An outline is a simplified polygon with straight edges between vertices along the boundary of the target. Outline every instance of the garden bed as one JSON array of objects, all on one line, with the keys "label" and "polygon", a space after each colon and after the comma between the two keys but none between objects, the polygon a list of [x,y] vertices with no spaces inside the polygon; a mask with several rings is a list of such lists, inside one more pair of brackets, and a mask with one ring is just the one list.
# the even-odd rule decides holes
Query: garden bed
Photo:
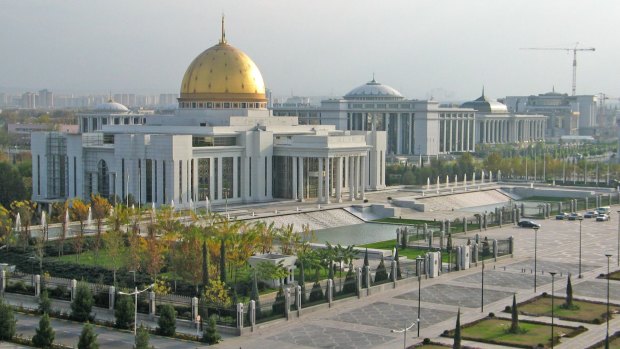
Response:
[{"label": "garden bed", "polygon": [[[559,297],[554,297],[554,316],[559,319],[563,320],[587,323],[596,324],[604,323],[606,319],[606,303],[574,299],[573,302],[574,307],[570,309],[565,308],[565,298]],[[527,301],[520,303],[517,308],[520,314],[532,316],[551,316],[551,297],[548,295],[543,295],[531,299]],[[620,311],[620,306],[614,305],[610,305],[610,311],[612,313]],[[505,311],[509,312],[511,308],[507,307]]]},{"label": "garden bed", "polygon": [[[507,319],[492,317],[487,317],[462,326],[461,334],[463,339],[498,345],[502,345],[521,348],[530,348],[541,345],[545,348],[550,347],[551,343],[550,333],[551,331],[551,325],[546,323],[533,321],[519,321],[519,326],[522,332],[518,333],[511,333],[507,330],[511,327],[511,320]],[[554,329],[554,333],[556,337],[555,343],[559,342],[558,337],[573,337],[587,330],[584,326],[572,327],[556,325]],[[443,337],[454,337],[454,330],[444,332]]]}]

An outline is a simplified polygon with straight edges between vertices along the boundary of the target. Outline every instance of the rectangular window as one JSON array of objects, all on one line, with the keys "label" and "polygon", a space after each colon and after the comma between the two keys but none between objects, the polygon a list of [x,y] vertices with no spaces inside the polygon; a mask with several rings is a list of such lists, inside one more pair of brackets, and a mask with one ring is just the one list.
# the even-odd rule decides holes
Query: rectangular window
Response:
[{"label": "rectangular window", "polygon": [[167,203],[166,190],[166,164],[164,160],[162,160],[162,189],[163,203],[165,204]]},{"label": "rectangular window", "polygon": [[77,167],[76,165],[77,163],[75,155],[73,158],[73,176],[74,196],[77,196]]},{"label": "rectangular window", "polygon": [[222,160],[222,188],[224,192],[224,198],[230,198],[234,197],[233,184],[233,163],[234,157],[223,157]]},{"label": "rectangular window", "polygon": [[94,131],[98,129],[98,120],[97,118],[93,118],[92,120],[93,124],[93,131]]},{"label": "rectangular window", "polygon": [[[126,187],[125,180],[126,182],[125,167],[125,161],[124,157],[121,161],[121,173],[122,181],[121,179],[122,189],[122,198],[124,201],[126,194]],[[74,159],[75,161],[75,156]],[[75,162],[74,165],[75,167]]]},{"label": "rectangular window", "polygon": [[198,159],[198,201],[205,201],[208,196],[209,198],[210,178],[210,163],[211,159],[205,158],[207,159]]},{"label": "rectangular window", "polygon": [[241,197],[241,157],[237,157],[237,171],[236,175],[237,179],[237,190],[236,197]]},{"label": "rectangular window", "polygon": [[107,125],[108,123],[108,118],[102,118],[102,125]]},{"label": "rectangular window", "polygon": [[37,155],[37,195],[41,196],[40,191],[40,174],[41,176],[40,167],[40,155]]},{"label": "rectangular window", "polygon": [[247,160],[249,160],[249,173],[247,174],[248,178],[249,188],[248,192],[250,197],[252,196],[252,159],[251,157]]},{"label": "rectangular window", "polygon": [[220,186],[219,179],[219,175],[218,177],[219,169],[219,160],[218,158],[214,158],[214,192],[215,200],[221,199],[219,197],[219,184]]},{"label": "rectangular window", "polygon": [[153,166],[155,170],[154,171],[154,202],[158,202],[158,173],[157,168],[158,170],[157,164],[157,160],[154,160],[154,164]]},{"label": "rectangular window", "polygon": [[267,184],[268,180],[267,161],[267,157],[265,157],[264,162],[264,195],[267,196]]},{"label": "rectangular window", "polygon": [[[192,200],[195,200],[196,198],[194,191],[194,180],[195,182],[194,175],[194,160],[193,158],[190,162],[190,182],[189,180],[190,186],[190,193]],[[196,203],[193,204],[196,205]]]},{"label": "rectangular window", "polygon": [[82,132],[84,133],[88,132],[88,118],[83,118],[82,123]]},{"label": "rectangular window", "polygon": [[146,174],[146,202],[153,202],[153,168],[152,164],[153,160],[150,159],[146,159],[146,170],[145,168]]}]

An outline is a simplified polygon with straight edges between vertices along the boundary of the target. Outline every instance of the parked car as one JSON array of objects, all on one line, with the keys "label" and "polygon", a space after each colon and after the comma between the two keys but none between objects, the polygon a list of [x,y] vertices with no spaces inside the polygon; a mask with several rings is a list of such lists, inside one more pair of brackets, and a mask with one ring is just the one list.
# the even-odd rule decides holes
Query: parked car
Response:
[{"label": "parked car", "polygon": [[595,211],[588,211],[582,216],[585,218],[595,218],[597,217],[599,213]]},{"label": "parked car", "polygon": [[565,212],[564,212],[562,213],[561,213],[555,216],[556,220],[563,220],[568,218],[569,216],[569,214]]},{"label": "parked car", "polygon": [[517,223],[519,227],[528,228],[540,228],[541,226],[540,224],[530,220],[523,220]]},{"label": "parked car", "polygon": [[609,215],[605,214],[600,214],[596,217],[596,221],[609,221]]},{"label": "parked car", "polygon": [[568,216],[568,220],[578,220],[583,218],[581,214],[579,213],[574,212],[572,213]]}]

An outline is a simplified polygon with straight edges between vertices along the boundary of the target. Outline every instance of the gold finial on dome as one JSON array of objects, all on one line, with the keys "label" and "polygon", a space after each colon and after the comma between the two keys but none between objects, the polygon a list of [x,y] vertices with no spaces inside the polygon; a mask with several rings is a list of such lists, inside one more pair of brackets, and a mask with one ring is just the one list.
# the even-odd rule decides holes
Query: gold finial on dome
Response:
[{"label": "gold finial on dome", "polygon": [[222,44],[226,44],[225,31],[225,18],[224,14],[222,14],[221,25],[221,38],[220,43]]}]

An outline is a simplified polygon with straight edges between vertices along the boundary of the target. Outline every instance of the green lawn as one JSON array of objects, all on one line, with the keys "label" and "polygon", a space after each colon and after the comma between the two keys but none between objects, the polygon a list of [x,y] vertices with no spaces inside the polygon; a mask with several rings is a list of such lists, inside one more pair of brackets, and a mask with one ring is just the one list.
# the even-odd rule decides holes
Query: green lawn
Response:
[{"label": "green lawn", "polygon": [[613,272],[612,271],[609,275],[610,280],[613,280],[620,281],[620,270],[617,271]]},{"label": "green lawn", "polygon": [[561,202],[568,201],[572,198],[560,197],[540,196],[531,196],[518,201],[533,202]]},{"label": "green lawn", "polygon": [[[412,260],[419,256],[424,256],[430,250],[426,248],[412,247],[408,247],[405,249],[399,248],[399,256]],[[362,248],[366,247],[368,248],[390,250],[390,251],[394,248],[395,240],[387,240],[385,241],[377,242],[359,246],[358,247]],[[450,262],[450,257],[448,253],[442,250],[442,262],[446,263]],[[484,257],[480,253],[480,258],[486,260],[494,258],[492,256],[488,256]],[[452,263],[455,263],[456,254],[454,251],[452,254]],[[436,249],[432,249],[431,251],[436,251]]]},{"label": "green lawn", "polygon": [[[574,300],[573,303],[579,309],[566,309],[562,307],[566,299],[559,297],[555,297],[554,312],[555,317],[571,321],[593,323],[597,318],[602,324],[604,321],[604,315],[606,311],[606,304],[601,304],[579,300]],[[539,297],[532,302],[518,306],[519,312],[524,314],[540,316],[551,316],[551,297],[547,296],[548,297]],[[614,306],[610,306],[610,311],[620,310],[620,307]]]},{"label": "green lawn", "polygon": [[[610,335],[610,344],[609,348],[614,349],[620,349],[620,336],[618,332],[617,331],[614,335]],[[602,349],[605,347],[604,344],[604,337],[603,340],[598,346],[594,347],[594,349]]]},{"label": "green lawn", "polygon": [[[469,326],[462,327],[462,338],[464,339],[511,346],[512,345],[526,346],[533,347],[540,343],[545,345],[545,347],[549,347],[551,343],[550,341],[551,327],[547,324],[534,323],[521,321],[519,325],[524,333],[512,334],[507,331],[510,327],[511,321],[507,319],[488,318]],[[554,332],[556,337],[561,335],[572,336],[576,335],[581,332],[579,329],[555,325]]]},{"label": "green lawn", "polygon": [[411,347],[409,348],[420,349],[441,349],[450,348],[452,347],[445,345],[447,346],[435,344],[422,344],[422,345]]}]

